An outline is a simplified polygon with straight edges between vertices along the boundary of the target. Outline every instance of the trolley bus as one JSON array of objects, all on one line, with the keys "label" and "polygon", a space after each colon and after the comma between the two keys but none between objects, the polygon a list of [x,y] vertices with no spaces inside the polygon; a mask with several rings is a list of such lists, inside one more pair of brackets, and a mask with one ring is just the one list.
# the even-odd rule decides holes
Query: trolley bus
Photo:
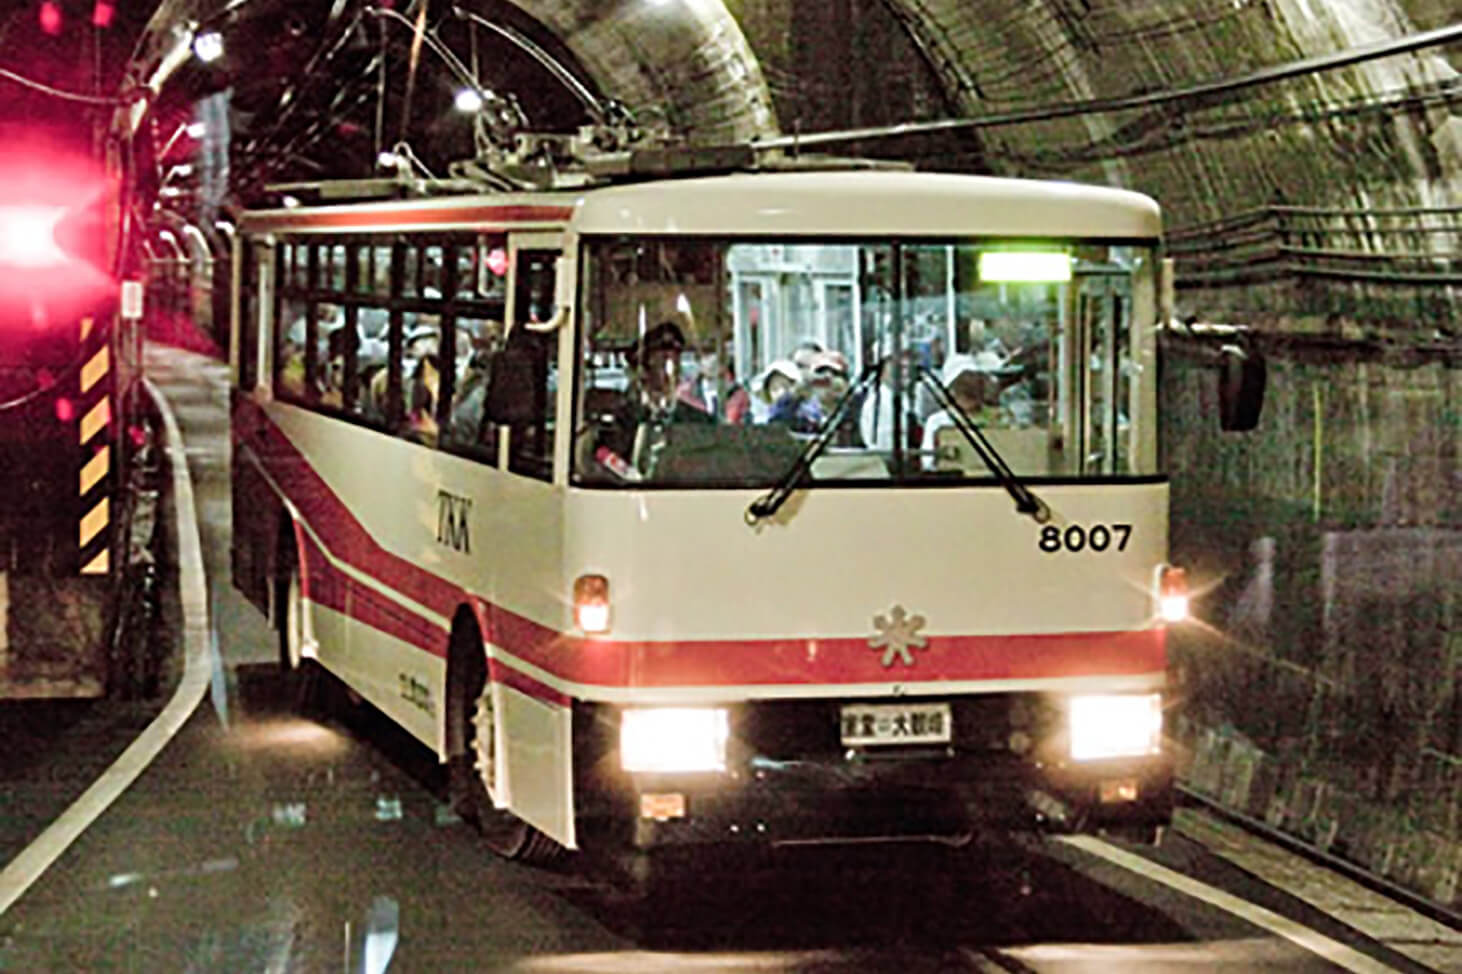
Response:
[{"label": "trolley bus", "polygon": [[710,843],[758,846],[920,840],[958,845],[983,832],[1116,830],[1147,837],[1169,820],[1174,784],[1162,733],[1166,629],[1187,612],[1183,572],[1167,563],[1168,484],[1157,463],[1156,339],[1162,288],[1159,207],[1147,196],[1106,188],[948,174],[838,168],[640,177],[551,191],[330,203],[249,212],[240,219],[232,312],[234,581],[278,626],[283,667],[322,666],[448,763],[453,799],[501,855],[536,858],[582,848],[640,852]]}]

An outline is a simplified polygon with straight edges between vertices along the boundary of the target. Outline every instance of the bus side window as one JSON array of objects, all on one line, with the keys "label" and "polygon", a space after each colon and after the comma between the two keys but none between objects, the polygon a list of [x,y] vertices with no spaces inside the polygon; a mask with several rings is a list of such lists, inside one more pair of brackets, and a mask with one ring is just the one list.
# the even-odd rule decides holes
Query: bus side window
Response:
[{"label": "bus side window", "polygon": [[279,305],[279,313],[276,318],[275,393],[281,399],[298,402],[304,400],[306,387],[305,337],[306,333],[306,302],[290,296],[282,296]]},{"label": "bus side window", "polygon": [[470,456],[488,463],[496,462],[496,425],[488,421],[486,415],[487,393],[498,354],[502,348],[504,328],[502,321],[488,318],[459,317],[455,324],[456,337],[455,379],[448,421],[442,431],[442,446],[449,451]]}]

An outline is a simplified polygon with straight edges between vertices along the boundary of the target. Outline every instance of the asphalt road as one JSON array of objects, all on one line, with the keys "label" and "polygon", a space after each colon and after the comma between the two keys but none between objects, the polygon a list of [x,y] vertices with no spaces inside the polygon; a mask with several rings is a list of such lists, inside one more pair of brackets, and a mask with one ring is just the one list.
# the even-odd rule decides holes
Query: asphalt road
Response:
[{"label": "asphalt road", "polygon": [[[605,972],[694,971],[1235,971],[1424,970],[1175,834],[1145,856],[1177,874],[1270,912],[1241,915],[1087,848],[1052,842],[1013,855],[915,846],[805,850],[759,865],[699,863],[679,875],[648,905],[629,903],[593,867],[572,858],[550,870],[498,861],[444,806],[444,779],[432,756],[373,712],[323,685],[301,713],[299,688],[276,675],[273,634],[228,583],[227,370],[194,354],[153,348],[148,365],[181,423],[194,482],[217,656],[209,693],[151,765],[0,918],[0,971],[274,972],[483,971]],[[1,852],[11,857],[104,767],[151,714],[146,708],[105,703],[7,708],[0,716]],[[1294,930],[1281,936],[1259,916],[1283,917]]]}]

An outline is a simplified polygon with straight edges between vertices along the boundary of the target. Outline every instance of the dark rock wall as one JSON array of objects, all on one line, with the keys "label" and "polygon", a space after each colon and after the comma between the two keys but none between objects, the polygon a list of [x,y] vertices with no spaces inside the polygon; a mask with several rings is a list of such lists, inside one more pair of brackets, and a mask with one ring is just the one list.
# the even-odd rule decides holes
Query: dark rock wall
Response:
[{"label": "dark rock wall", "polygon": [[1172,559],[1190,568],[1201,624],[1175,631],[1171,644],[1176,703],[1172,720],[1186,783],[1243,811],[1363,862],[1446,902],[1454,899],[1462,856],[1462,494],[1462,364],[1455,355],[1400,356],[1361,342],[1295,343],[1272,355],[1265,415],[1258,430],[1248,434],[1218,433],[1212,372],[1167,356],[1162,381],[1164,454],[1173,478]]}]

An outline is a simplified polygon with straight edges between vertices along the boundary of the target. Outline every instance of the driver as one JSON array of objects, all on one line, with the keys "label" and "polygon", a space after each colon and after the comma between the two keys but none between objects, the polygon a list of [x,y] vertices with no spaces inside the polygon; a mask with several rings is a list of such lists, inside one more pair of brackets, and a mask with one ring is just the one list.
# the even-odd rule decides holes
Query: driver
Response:
[{"label": "driver", "polygon": [[666,429],[678,423],[712,423],[714,418],[698,404],[679,395],[681,359],[686,347],[684,334],[676,323],[666,320],[648,330],[639,342],[627,352],[628,363],[633,369],[630,393],[622,405],[614,411],[612,422],[602,430],[594,456],[599,464],[622,478],[635,480],[653,472],[654,460],[666,442]]}]

